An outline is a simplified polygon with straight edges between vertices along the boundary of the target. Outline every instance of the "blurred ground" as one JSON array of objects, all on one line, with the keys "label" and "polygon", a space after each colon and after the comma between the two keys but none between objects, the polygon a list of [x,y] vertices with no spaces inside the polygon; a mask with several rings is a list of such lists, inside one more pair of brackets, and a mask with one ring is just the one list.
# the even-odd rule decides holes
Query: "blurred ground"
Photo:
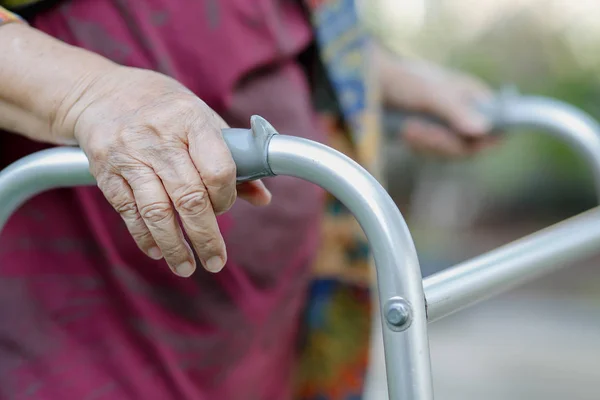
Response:
[{"label": "blurred ground", "polygon": [[[437,400],[536,400],[562,400],[566,399],[595,400],[600,398],[600,276],[598,272],[600,261],[600,257],[561,270],[504,295],[430,325],[431,345]],[[483,252],[543,227],[545,223],[528,221],[528,223],[511,223],[503,229],[474,229],[461,237],[465,242],[464,258]]]},{"label": "blurred ground", "polygon": [[432,325],[430,333],[436,400],[532,400],[536,399],[553,400],[575,399],[582,400],[597,400],[600,396],[600,358],[597,351],[600,347],[600,307],[568,299],[557,300],[553,295],[523,296],[513,295],[495,300]]},{"label": "blurred ground", "polygon": [[[436,400],[596,400],[600,398],[600,292],[600,256],[559,271],[508,293],[429,325]],[[502,227],[472,229],[454,236],[453,244],[464,251],[454,254],[455,261],[460,261],[494,248],[548,225],[540,221],[508,224]],[[377,395],[367,400],[385,400],[385,395]],[[438,263],[435,268],[429,265],[430,272],[443,266]],[[377,379],[384,379],[383,374],[378,374]]]}]

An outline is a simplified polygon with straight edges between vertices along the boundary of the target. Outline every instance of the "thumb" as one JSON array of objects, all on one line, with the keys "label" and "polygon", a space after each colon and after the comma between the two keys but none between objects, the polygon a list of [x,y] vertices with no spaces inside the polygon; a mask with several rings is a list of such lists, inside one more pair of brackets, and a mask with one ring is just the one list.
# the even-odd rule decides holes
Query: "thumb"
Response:
[{"label": "thumb", "polygon": [[255,206],[266,206],[271,202],[272,194],[266,187],[262,181],[258,180],[256,181],[246,182],[241,184],[237,186],[237,191],[238,197],[243,199],[247,201],[251,204]]}]

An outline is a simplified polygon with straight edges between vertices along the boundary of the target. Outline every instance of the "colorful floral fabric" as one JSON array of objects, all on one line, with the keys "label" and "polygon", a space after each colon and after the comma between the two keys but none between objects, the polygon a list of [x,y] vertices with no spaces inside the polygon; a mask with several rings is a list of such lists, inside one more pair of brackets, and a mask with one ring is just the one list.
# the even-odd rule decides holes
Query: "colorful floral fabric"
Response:
[{"label": "colorful floral fabric", "polygon": [[1,25],[8,22],[16,21],[20,21],[21,19],[15,14],[11,12],[4,8],[0,7],[0,25]]},{"label": "colorful floral fabric", "polygon": [[[322,226],[321,246],[314,267],[314,278],[308,298],[304,322],[305,335],[302,342],[297,379],[297,400],[356,400],[361,398],[368,364],[372,307],[370,294],[372,274],[369,246],[360,227],[348,209],[333,196],[329,196]],[[322,115],[329,137],[329,145],[358,161],[375,175],[379,175],[378,157],[380,142],[378,119],[378,93],[368,63],[369,41],[359,21],[355,0],[310,1],[317,41],[343,117],[343,122],[335,115]]]}]

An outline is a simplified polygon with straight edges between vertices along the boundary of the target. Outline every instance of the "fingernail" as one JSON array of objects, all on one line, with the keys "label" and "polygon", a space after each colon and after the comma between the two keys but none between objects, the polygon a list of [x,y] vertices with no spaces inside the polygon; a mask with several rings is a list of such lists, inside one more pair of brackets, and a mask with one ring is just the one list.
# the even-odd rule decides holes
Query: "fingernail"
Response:
[{"label": "fingernail", "polygon": [[161,250],[157,247],[152,247],[147,251],[147,255],[151,258],[155,260],[159,260],[162,259],[163,256]]},{"label": "fingernail", "polygon": [[215,273],[221,271],[224,266],[224,264],[221,258],[217,256],[213,256],[206,261],[205,266],[208,271]]},{"label": "fingernail", "polygon": [[190,262],[186,261],[175,268],[175,273],[181,277],[187,277],[191,276],[194,271],[194,267],[193,266]]}]

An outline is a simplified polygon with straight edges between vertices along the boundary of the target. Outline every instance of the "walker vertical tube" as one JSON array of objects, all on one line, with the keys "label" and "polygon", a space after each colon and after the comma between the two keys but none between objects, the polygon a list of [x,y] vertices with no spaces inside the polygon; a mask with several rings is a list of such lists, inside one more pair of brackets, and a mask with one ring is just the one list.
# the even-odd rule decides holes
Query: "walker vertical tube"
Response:
[{"label": "walker vertical tube", "polygon": [[379,295],[382,318],[389,398],[393,400],[418,400],[433,399],[433,394],[426,317],[422,279],[414,244],[405,222],[393,201],[382,186],[361,167],[348,158],[323,145],[288,136],[276,136],[269,142],[268,163],[275,174],[294,176],[317,184],[327,190],[344,203],[354,215],[365,232],[370,244],[376,264]]}]

